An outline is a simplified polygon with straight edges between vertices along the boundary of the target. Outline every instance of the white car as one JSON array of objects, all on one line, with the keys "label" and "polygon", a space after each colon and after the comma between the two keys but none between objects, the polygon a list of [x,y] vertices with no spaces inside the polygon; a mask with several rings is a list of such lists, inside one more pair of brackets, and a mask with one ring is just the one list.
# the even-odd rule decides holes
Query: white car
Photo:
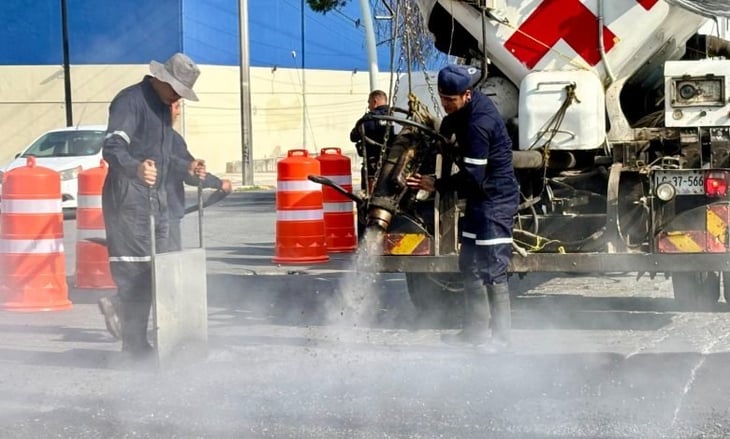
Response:
[{"label": "white car", "polygon": [[1,173],[7,172],[13,169],[27,164],[27,157],[34,156],[36,160],[36,165],[52,169],[58,172],[61,177],[62,206],[64,210],[77,208],[78,174],[83,170],[100,166],[102,158],[102,147],[107,128],[102,125],[83,126],[71,127],[48,131],[35,140],[21,152],[17,154],[15,159],[1,169]]}]

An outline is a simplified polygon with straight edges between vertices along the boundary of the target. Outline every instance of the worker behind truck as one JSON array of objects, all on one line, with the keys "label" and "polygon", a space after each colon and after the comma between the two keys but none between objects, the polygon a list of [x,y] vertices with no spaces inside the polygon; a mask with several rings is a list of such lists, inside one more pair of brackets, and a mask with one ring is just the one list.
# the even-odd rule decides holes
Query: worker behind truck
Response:
[{"label": "worker behind truck", "polygon": [[370,118],[374,115],[387,115],[389,111],[387,94],[381,90],[373,90],[368,97],[368,112],[358,120],[350,134],[350,141],[355,142],[358,155],[363,158],[361,170],[361,188],[370,193],[380,159],[383,145],[388,139],[393,139],[393,126],[385,121]]},{"label": "worker behind truck", "polygon": [[[455,335],[444,335],[444,341],[483,344],[491,341],[491,345],[498,349],[506,347],[510,341],[511,309],[507,278],[507,271],[512,252],[512,235],[513,219],[518,210],[519,192],[512,164],[512,144],[498,110],[489,98],[473,88],[482,74],[478,69],[461,65],[448,65],[438,73],[438,90],[441,102],[446,114],[440,126],[440,133],[447,139],[454,138],[459,147],[456,155],[457,174],[444,174],[438,181],[432,176],[415,174],[406,180],[410,187],[431,191],[457,191],[467,202],[460,223],[460,238],[459,269],[463,276],[466,308],[463,329]],[[492,339],[488,338],[491,325]],[[445,148],[454,148],[446,144]]]},{"label": "worker behind truck", "polygon": [[[201,181],[196,176],[190,175],[186,170],[181,172],[172,171],[167,181],[166,190],[168,198],[168,210],[169,228],[168,251],[177,251],[182,250],[182,240],[181,223],[185,213],[185,191],[184,184],[195,186],[201,184],[203,188],[217,189],[226,195],[231,193],[232,189],[231,180],[221,179],[208,172]],[[172,150],[173,155],[187,161],[194,160],[183,137],[177,131],[173,131],[174,136]],[[181,112],[182,100],[178,100],[170,106],[173,123],[178,119]]]},{"label": "worker behind truck", "polygon": [[[151,239],[155,239],[156,249],[163,253],[167,248],[168,230],[166,180],[172,172],[185,172],[205,178],[205,166],[202,160],[186,160],[172,156],[173,131],[170,105],[180,99],[199,100],[192,88],[200,73],[195,63],[183,53],[175,53],[163,64],[156,61],[150,63],[151,76],[145,76],[141,82],[124,89],[117,94],[110,104],[107,133],[103,146],[103,156],[110,166],[103,188],[102,200],[111,272],[117,287],[117,300],[104,299],[98,302],[108,328],[121,331],[122,352],[134,360],[149,358],[154,350],[147,339],[147,329],[152,299],[151,264]],[[150,219],[153,215],[155,222],[154,237],[150,230]]]}]

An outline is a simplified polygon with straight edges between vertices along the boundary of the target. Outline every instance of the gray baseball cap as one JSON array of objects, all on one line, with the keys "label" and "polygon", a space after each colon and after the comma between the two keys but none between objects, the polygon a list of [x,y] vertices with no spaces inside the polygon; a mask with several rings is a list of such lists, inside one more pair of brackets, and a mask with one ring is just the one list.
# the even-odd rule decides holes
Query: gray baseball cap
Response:
[{"label": "gray baseball cap", "polygon": [[195,101],[199,100],[192,88],[197,79],[200,74],[200,71],[196,64],[186,55],[178,52],[173,55],[163,64],[154,60],[150,62],[150,71],[159,80],[167,83],[182,97],[188,100]]}]

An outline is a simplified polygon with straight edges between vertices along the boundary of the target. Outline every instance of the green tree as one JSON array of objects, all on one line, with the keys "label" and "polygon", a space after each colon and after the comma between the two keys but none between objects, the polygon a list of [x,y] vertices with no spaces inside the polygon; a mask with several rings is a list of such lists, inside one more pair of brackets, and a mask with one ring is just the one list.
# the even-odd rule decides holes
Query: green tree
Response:
[{"label": "green tree", "polygon": [[318,12],[324,14],[338,8],[345,6],[349,0],[305,0],[309,6],[313,11]]}]

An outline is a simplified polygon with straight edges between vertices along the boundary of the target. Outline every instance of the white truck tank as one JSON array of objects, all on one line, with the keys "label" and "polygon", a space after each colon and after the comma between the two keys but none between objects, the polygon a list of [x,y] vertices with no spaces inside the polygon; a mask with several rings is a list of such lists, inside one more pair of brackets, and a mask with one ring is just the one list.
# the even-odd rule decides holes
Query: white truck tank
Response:
[{"label": "white truck tank", "polygon": [[[605,139],[606,128],[604,90],[598,78],[592,72],[581,70],[577,71],[541,71],[528,73],[521,82],[519,101],[519,149],[523,150],[544,147],[549,141],[549,148],[553,150],[587,150],[601,147]],[[574,99],[568,96],[569,91],[574,94]],[[561,115],[561,106],[565,107]]]},{"label": "white truck tank", "polygon": [[[685,42],[708,20],[675,4],[670,5],[663,0],[487,0],[487,5],[495,16],[504,20],[488,19],[486,25],[486,47],[489,58],[514,84],[519,84],[529,72],[539,70],[584,70],[592,72],[605,84],[609,78],[615,80],[631,75],[651,58],[654,63],[682,56]],[[482,36],[481,12],[470,2],[458,0],[416,0],[428,24],[433,14],[451,15],[481,46]]]}]

